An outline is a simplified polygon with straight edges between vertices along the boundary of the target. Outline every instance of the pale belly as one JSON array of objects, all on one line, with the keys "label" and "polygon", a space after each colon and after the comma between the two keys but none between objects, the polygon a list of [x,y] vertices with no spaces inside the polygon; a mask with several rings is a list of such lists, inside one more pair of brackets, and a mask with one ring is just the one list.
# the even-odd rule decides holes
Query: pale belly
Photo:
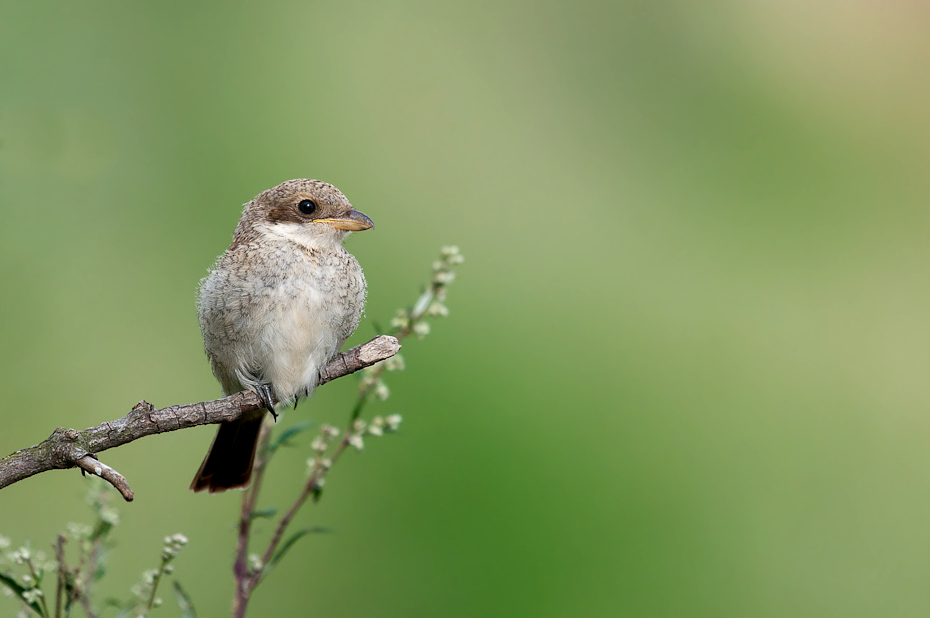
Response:
[{"label": "pale belly", "polygon": [[338,350],[342,344],[332,323],[342,321],[342,314],[332,303],[322,301],[318,292],[311,288],[296,298],[289,297],[290,302],[278,304],[271,312],[274,318],[261,327],[260,333],[256,333],[258,366],[263,368],[263,379],[271,384],[279,401],[288,401],[298,396],[311,394],[317,383],[319,370]]}]

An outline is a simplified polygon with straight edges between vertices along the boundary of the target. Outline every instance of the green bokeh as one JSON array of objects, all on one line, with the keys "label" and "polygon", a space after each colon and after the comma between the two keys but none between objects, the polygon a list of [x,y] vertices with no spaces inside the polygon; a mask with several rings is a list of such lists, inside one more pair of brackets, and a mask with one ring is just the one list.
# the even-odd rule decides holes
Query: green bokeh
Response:
[{"label": "green bokeh", "polygon": [[[254,616],[912,616],[930,613],[930,479],[928,223],[930,132],[928,12],[920,3],[575,2],[371,3],[0,2],[0,375],[4,376],[3,453],[38,442],[59,425],[80,428],[120,416],[142,397],[160,407],[219,395],[201,347],[194,306],[196,283],[228,242],[244,201],[287,178],[312,177],[333,182],[378,226],[346,243],[367,271],[370,304],[355,343],[415,297],[441,244],[458,243],[467,258],[450,293],[451,316],[404,350],[408,371],[390,376],[392,397],[372,410],[404,415],[403,433],[374,441],[333,469],[323,501],[299,515],[299,524],[328,526],[336,533],[304,539],[253,597]],[[154,567],[163,535],[181,531],[191,539],[175,569],[204,617],[227,614],[238,494],[195,496],[186,489],[213,433],[205,428],[143,439],[102,456],[130,479],[138,499],[124,506],[110,573],[99,593],[124,597],[143,569]],[[0,533],[42,548],[67,521],[87,519],[82,478],[70,471],[42,474],[0,492]],[[262,506],[288,504],[304,476],[306,440],[273,463]],[[286,419],[343,422],[356,385],[350,378],[331,384]],[[160,616],[178,615],[166,587]],[[11,615],[15,605],[0,596],[0,615]]]}]

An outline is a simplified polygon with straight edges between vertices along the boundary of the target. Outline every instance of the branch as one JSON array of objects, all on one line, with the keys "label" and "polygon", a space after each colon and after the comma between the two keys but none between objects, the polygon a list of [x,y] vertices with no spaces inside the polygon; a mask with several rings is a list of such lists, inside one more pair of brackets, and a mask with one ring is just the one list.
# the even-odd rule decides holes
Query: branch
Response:
[{"label": "branch", "polygon": [[[242,415],[264,407],[258,395],[252,391],[243,391],[221,399],[158,409],[144,401],[138,402],[125,417],[79,431],[57,427],[49,438],[37,445],[17,451],[0,459],[0,489],[44,471],[79,467],[108,481],[116,487],[127,501],[131,501],[134,495],[124,477],[111,468],[96,460],[96,454],[146,436],[208,424],[215,424],[235,420]],[[382,335],[366,343],[339,354],[320,370],[319,385],[355,372],[392,356],[401,348],[396,338]]]},{"label": "branch", "polygon": [[84,471],[99,476],[114,486],[121,494],[127,502],[133,500],[134,494],[128,484],[127,480],[122,475],[112,468],[101,462],[93,454],[89,454],[76,460],[74,463]]}]

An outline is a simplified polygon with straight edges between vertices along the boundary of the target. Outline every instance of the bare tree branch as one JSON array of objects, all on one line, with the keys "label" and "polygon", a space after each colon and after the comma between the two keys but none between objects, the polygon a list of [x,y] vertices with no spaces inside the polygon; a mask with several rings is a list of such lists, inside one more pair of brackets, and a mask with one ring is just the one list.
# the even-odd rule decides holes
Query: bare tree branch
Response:
[{"label": "bare tree branch", "polygon": [[[79,467],[108,481],[116,487],[127,501],[131,501],[134,495],[124,477],[96,459],[96,454],[146,436],[197,426],[232,421],[244,414],[264,407],[258,395],[251,391],[243,391],[218,400],[158,408],[142,400],[124,417],[80,431],[58,427],[45,442],[17,451],[0,459],[0,489],[44,471]],[[396,337],[383,335],[338,355],[320,371],[320,384],[339,378],[393,356],[401,347]]]}]

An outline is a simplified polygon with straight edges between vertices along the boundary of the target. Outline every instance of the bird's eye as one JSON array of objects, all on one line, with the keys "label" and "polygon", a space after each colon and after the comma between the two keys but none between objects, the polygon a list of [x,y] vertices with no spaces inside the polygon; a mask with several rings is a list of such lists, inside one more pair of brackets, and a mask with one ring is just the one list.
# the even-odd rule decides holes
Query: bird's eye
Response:
[{"label": "bird's eye", "polygon": [[298,205],[298,208],[301,213],[307,215],[312,214],[316,210],[317,206],[314,201],[307,199],[301,200]]}]

